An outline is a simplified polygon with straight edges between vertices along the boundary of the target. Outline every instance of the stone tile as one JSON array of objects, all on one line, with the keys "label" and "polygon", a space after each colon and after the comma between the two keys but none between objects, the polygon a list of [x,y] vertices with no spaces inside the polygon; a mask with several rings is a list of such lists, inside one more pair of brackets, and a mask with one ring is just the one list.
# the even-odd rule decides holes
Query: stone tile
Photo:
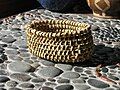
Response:
[{"label": "stone tile", "polygon": [[62,77],[66,78],[71,79],[79,78],[80,76],[78,73],[74,72],[64,72],[62,75]]},{"label": "stone tile", "polygon": [[18,83],[15,81],[7,81],[6,84],[7,87],[16,87]]},{"label": "stone tile", "polygon": [[17,81],[23,81],[21,82],[29,81],[31,78],[29,75],[21,73],[14,73],[10,75],[10,79],[11,78]]},{"label": "stone tile", "polygon": [[46,81],[44,78],[34,78],[36,79],[32,79],[31,82],[36,83],[42,83]]},{"label": "stone tile", "polygon": [[88,82],[91,86],[98,88],[106,88],[110,86],[108,84],[98,80],[94,79],[89,79]]},{"label": "stone tile", "polygon": [[34,85],[30,83],[22,83],[18,85],[20,86],[18,87],[25,88],[34,88]]},{"label": "stone tile", "polygon": [[37,73],[39,76],[48,77],[55,77],[61,74],[63,71],[55,67],[51,66],[47,67],[44,67],[39,69]]},{"label": "stone tile", "polygon": [[41,90],[53,90],[53,88],[45,86],[40,89]]},{"label": "stone tile", "polygon": [[3,37],[2,40],[4,42],[8,43],[12,43],[16,41],[16,39],[15,39],[11,36],[5,36],[7,37]]},{"label": "stone tile", "polygon": [[68,71],[72,70],[72,65],[66,64],[56,64],[55,66],[58,68],[62,69],[60,70],[64,70]]},{"label": "stone tile", "polygon": [[40,64],[41,63],[46,66],[54,66],[55,64],[53,62],[45,60],[40,60]]},{"label": "stone tile", "polygon": [[86,85],[79,84],[81,85],[75,85],[75,89],[78,90],[86,90],[90,89],[90,86]]},{"label": "stone tile", "polygon": [[4,83],[8,81],[9,80],[10,80],[8,77],[4,76],[0,76],[0,83]]},{"label": "stone tile", "polygon": [[[8,70],[12,72],[29,72],[34,68],[32,66],[25,62],[15,61],[17,62],[14,62],[10,63],[7,67]],[[14,66],[14,67],[13,68],[13,66]]]},{"label": "stone tile", "polygon": [[56,87],[56,90],[73,90],[75,88],[71,85],[60,85]]},{"label": "stone tile", "polygon": [[57,82],[60,83],[70,83],[70,80],[68,79],[58,79]]}]

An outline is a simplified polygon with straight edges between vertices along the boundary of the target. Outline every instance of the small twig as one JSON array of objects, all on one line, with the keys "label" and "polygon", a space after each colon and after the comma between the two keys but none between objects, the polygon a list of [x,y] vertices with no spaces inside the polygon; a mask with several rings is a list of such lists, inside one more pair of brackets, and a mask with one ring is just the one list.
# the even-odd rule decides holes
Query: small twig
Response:
[{"label": "small twig", "polygon": [[100,78],[105,81],[110,82],[108,83],[118,84],[116,82],[110,79],[105,76],[101,76]]},{"label": "small twig", "polygon": [[100,73],[100,69],[102,65],[101,64],[97,66],[95,72],[96,76],[99,77],[103,75]]},{"label": "small twig", "polygon": [[[103,66],[101,64],[97,66],[95,72],[96,76],[105,81],[110,83],[117,84],[116,82],[110,79],[105,76],[103,76],[100,72],[101,70],[99,69]],[[119,63],[119,65],[120,65],[120,64]]]}]

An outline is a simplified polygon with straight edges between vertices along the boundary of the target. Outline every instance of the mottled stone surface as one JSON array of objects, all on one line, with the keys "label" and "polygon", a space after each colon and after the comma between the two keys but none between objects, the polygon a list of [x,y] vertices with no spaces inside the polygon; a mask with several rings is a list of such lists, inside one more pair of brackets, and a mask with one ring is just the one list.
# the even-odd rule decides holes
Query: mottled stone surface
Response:
[{"label": "mottled stone surface", "polygon": [[[0,90],[54,90],[75,90],[103,90],[101,89],[108,90],[119,90],[120,88],[120,82],[119,84],[120,76],[120,67],[118,63],[120,62],[120,20],[118,19],[101,19],[94,17],[91,15],[86,15],[78,13],[79,14],[74,14],[70,13],[68,14],[53,12],[43,9],[36,9],[20,14],[1,19],[0,22]],[[67,19],[76,21],[80,22],[84,22],[89,24],[92,26],[91,28],[94,44],[94,51],[92,56],[90,60],[80,63],[70,64],[72,63],[57,63],[42,59],[37,57],[30,53],[28,47],[27,48],[26,34],[24,29],[24,25],[28,23],[34,19],[38,19],[42,20],[47,19]],[[99,69],[101,74],[112,80],[118,84],[113,85],[109,82],[107,82],[103,80],[96,75],[95,71],[96,67],[100,64],[103,64],[101,68]]]}]

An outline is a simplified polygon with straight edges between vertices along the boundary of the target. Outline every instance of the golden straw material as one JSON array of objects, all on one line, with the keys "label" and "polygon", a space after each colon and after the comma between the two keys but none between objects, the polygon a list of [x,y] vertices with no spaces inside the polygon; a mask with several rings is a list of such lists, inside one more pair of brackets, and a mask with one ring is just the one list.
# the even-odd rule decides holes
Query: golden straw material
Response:
[{"label": "golden straw material", "polygon": [[27,41],[28,47],[30,51],[30,52],[39,57],[53,61],[58,62],[82,62],[89,59],[92,53],[93,49],[93,39],[91,34],[90,25],[85,23],[81,23],[68,20],[35,20],[25,26],[25,27],[27,35]]}]

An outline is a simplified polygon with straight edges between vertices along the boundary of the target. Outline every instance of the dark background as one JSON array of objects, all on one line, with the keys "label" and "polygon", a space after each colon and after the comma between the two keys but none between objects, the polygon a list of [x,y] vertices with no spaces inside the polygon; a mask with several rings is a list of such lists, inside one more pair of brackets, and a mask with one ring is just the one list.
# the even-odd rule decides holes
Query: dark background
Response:
[{"label": "dark background", "polygon": [[39,1],[33,0],[0,0],[0,18],[1,18],[13,15],[19,13],[27,11],[33,9],[40,7],[42,6],[37,2]]},{"label": "dark background", "polygon": [[[37,0],[0,0],[0,18],[2,18],[16,14],[27,11],[32,9],[39,8],[43,8]],[[60,12],[62,13],[91,13],[91,11],[87,4],[86,0],[85,1],[81,3],[81,0],[80,1],[80,2],[75,3],[71,5],[68,4],[68,5],[65,10]],[[78,1],[80,0],[76,0]]]}]

